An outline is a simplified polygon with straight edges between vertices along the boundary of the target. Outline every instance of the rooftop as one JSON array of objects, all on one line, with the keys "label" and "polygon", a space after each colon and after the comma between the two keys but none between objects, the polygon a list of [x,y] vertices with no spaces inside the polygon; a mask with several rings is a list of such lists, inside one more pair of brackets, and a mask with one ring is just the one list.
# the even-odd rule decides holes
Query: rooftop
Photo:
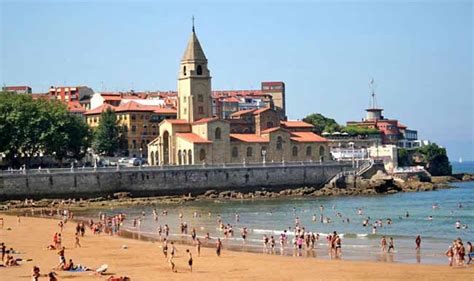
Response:
[{"label": "rooftop", "polygon": [[253,143],[268,143],[269,141],[269,140],[268,136],[262,136],[255,134],[230,134],[231,139],[233,139],[244,142]]},{"label": "rooftop", "polygon": [[194,133],[176,133],[176,136],[184,139],[189,142],[193,143],[197,143],[204,144],[212,143],[212,141],[205,139],[198,135]]},{"label": "rooftop", "polygon": [[298,142],[327,142],[327,139],[324,138],[312,132],[292,132],[293,137],[291,137],[291,140]]}]

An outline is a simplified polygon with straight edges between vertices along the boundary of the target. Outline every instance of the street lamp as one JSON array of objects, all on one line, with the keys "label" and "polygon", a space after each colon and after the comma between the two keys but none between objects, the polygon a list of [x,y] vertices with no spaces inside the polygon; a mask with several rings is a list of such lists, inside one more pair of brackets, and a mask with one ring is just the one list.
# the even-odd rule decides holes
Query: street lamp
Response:
[{"label": "street lamp", "polygon": [[352,156],[351,154],[352,158],[352,166],[354,169],[354,142],[349,142],[349,145],[352,149],[352,154],[351,152]]}]

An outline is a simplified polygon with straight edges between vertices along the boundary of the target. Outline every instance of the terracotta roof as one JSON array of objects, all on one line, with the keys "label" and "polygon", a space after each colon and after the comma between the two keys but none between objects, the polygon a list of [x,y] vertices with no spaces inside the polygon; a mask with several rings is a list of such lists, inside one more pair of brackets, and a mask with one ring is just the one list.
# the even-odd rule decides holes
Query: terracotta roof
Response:
[{"label": "terracotta roof", "polygon": [[261,108],[253,112],[254,115],[256,115],[264,112],[270,109],[270,107],[264,107],[266,108]]},{"label": "terracotta roof", "polygon": [[176,136],[184,139],[190,142],[195,143],[212,143],[212,141],[205,139],[198,135],[193,133],[176,133]]},{"label": "terracotta roof", "polygon": [[115,108],[115,107],[109,104],[102,104],[102,105],[93,109],[87,111],[83,114],[88,115],[100,114],[104,111],[105,111],[110,108],[110,109],[114,110]]},{"label": "terracotta roof", "polygon": [[327,139],[324,138],[312,132],[292,132],[293,137],[291,137],[291,140],[298,142],[327,142]]},{"label": "terracotta roof", "polygon": [[223,98],[222,101],[224,102],[235,103],[239,103],[240,101],[240,100],[234,97],[226,97],[228,98]]},{"label": "terracotta roof", "polygon": [[269,140],[268,136],[262,136],[255,134],[230,134],[230,137],[233,139],[244,142],[255,143],[263,143],[261,142],[268,143],[269,141]]},{"label": "terracotta roof", "polygon": [[160,114],[177,114],[177,110],[173,108],[165,108],[159,107],[152,112],[154,112]]},{"label": "terracotta roof", "polygon": [[274,128],[269,128],[262,131],[261,132],[262,134],[266,134],[276,131],[280,130],[289,131],[281,127],[272,127]]},{"label": "terracotta roof", "polygon": [[72,101],[68,103],[67,106],[68,111],[72,112],[83,113],[87,111],[82,107],[80,103],[76,101]]},{"label": "terracotta roof", "polygon": [[167,122],[171,124],[184,125],[188,125],[190,124],[186,121],[188,120],[182,119],[166,119],[164,120],[163,121],[163,122]]},{"label": "terracotta roof", "polygon": [[248,109],[246,110],[242,110],[235,112],[231,114],[232,117],[244,115],[248,113],[251,113],[257,109]]},{"label": "terracotta roof", "polygon": [[120,101],[122,99],[121,95],[112,94],[114,95],[106,94],[101,94],[102,98],[107,101]]},{"label": "terracotta roof", "polygon": [[303,121],[281,121],[281,123],[284,127],[297,128],[312,128],[315,127],[311,124],[307,123]]},{"label": "terracotta roof", "polygon": [[203,118],[196,121],[191,124],[202,124],[207,123],[218,120],[218,118],[217,117],[214,117],[210,118]]},{"label": "terracotta roof", "polygon": [[408,127],[404,125],[399,122],[398,122],[397,126],[402,129],[406,129]]}]

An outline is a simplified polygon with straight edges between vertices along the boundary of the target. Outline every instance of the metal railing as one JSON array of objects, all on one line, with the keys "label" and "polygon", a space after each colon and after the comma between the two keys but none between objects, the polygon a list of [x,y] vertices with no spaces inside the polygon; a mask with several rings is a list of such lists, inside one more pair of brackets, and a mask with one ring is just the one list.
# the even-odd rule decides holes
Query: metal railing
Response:
[{"label": "metal railing", "polygon": [[125,171],[159,171],[163,170],[170,171],[186,170],[207,169],[222,169],[245,168],[281,167],[322,166],[346,166],[351,165],[347,162],[335,161],[326,161],[322,162],[318,161],[283,161],[281,162],[261,162],[212,164],[208,164],[178,165],[140,166],[125,166],[121,165],[102,167],[82,167],[60,168],[49,168],[27,169],[18,169],[0,170],[0,175],[4,176],[15,175],[27,175],[50,174],[79,173],[105,173]]}]

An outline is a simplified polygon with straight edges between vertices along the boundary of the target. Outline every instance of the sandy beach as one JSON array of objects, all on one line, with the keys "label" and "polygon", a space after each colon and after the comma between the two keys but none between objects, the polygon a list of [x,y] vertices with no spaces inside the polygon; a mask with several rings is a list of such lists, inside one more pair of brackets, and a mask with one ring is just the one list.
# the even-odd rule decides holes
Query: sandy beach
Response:
[{"label": "sandy beach", "polygon": [[[474,273],[473,267],[451,268],[446,265],[422,265],[391,263],[335,260],[320,260],[312,258],[286,257],[224,250],[221,257],[216,256],[214,249],[202,248],[200,258],[193,247],[177,245],[178,252],[175,261],[178,272],[172,273],[170,267],[162,253],[160,243],[155,243],[105,235],[95,236],[88,232],[80,241],[82,248],[74,248],[75,223],[66,223],[63,232],[63,244],[66,248],[66,259],[72,258],[74,262],[94,269],[104,264],[108,265],[107,275],[98,276],[88,272],[76,273],[57,271],[60,280],[105,280],[112,275],[117,276],[127,276],[134,280],[303,280],[452,280],[470,280]],[[39,266],[42,274],[46,274],[58,264],[57,252],[45,249],[52,241],[53,234],[60,231],[57,220],[26,217],[21,217],[21,222],[17,223],[17,217],[0,215],[4,220],[4,226],[0,230],[0,242],[5,242],[8,248],[12,247],[21,253],[13,256],[24,259],[33,259],[28,262],[21,262],[19,267],[0,268],[0,280],[31,280],[31,272],[34,265]],[[187,264],[186,248],[190,248],[194,258],[193,273],[189,272]],[[122,245],[127,245],[128,249],[122,249]],[[48,280],[44,277],[39,280]]]}]

